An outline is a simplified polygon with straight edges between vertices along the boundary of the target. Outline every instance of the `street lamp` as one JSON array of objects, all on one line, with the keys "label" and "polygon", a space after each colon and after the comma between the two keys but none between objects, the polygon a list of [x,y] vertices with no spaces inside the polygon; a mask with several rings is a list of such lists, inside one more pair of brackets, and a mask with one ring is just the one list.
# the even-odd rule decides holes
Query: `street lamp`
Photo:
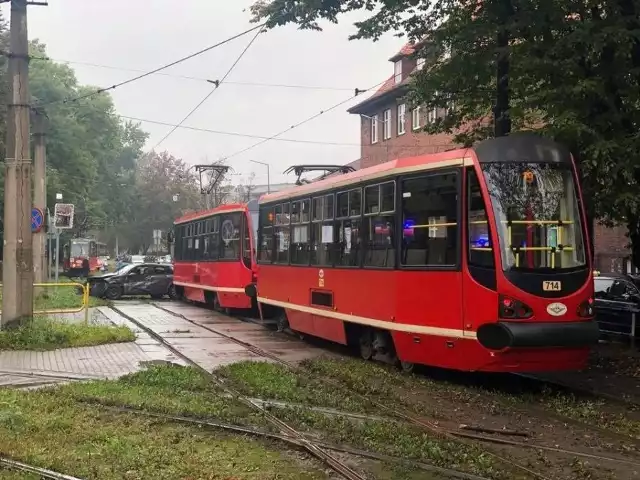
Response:
[{"label": "street lamp", "polygon": [[270,191],[270,165],[267,163],[253,160],[249,160],[250,162],[262,165],[267,167],[267,192],[269,195]]}]

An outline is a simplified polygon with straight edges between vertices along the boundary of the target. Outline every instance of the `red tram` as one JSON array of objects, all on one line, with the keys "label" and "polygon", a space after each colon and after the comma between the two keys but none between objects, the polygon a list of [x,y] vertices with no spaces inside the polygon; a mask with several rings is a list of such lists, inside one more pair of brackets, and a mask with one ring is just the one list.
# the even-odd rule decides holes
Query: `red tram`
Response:
[{"label": "red tram", "polygon": [[174,282],[178,295],[189,300],[209,304],[217,308],[226,308],[248,309],[252,307],[252,299],[245,294],[245,286],[256,281],[255,274],[256,268],[254,242],[258,221],[257,202],[253,201],[248,204],[235,204],[225,205],[206,211],[189,214],[174,221]]},{"label": "red tram", "polygon": [[[534,371],[580,369],[585,365],[590,346],[598,341],[598,328],[593,319],[593,287],[586,221],[571,152],[553,141],[530,134],[515,134],[485,141],[472,148],[401,159],[261,197],[259,208],[258,255],[258,281],[245,289],[264,308],[275,309],[283,322],[295,331],[359,347],[364,359],[377,354],[390,355],[406,369],[422,364],[469,371]],[[222,264],[227,268],[236,292],[250,275],[249,252],[245,263],[238,261],[249,248],[244,243],[233,252],[233,264],[214,263],[213,271],[193,271],[193,266],[176,267],[177,284],[201,292],[197,277],[214,276],[222,284]],[[234,209],[248,226],[249,213],[237,205]]]},{"label": "red tram", "polygon": [[63,267],[63,271],[70,276],[78,276],[82,274],[84,270],[84,263],[88,262],[89,271],[94,272],[99,271],[102,264],[100,257],[107,255],[107,248],[105,244],[96,241],[92,239],[80,238],[73,238],[68,243],[63,246],[63,256],[64,260]]}]

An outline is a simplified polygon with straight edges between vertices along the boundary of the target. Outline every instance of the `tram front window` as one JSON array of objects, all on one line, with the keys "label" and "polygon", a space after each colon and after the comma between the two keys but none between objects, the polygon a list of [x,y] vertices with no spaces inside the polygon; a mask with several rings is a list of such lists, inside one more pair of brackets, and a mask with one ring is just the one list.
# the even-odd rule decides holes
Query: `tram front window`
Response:
[{"label": "tram front window", "polygon": [[545,269],[562,270],[579,268],[586,264],[581,217],[577,199],[575,181],[570,167],[553,164],[531,163],[491,163],[482,166],[490,197],[500,242],[501,258],[504,270],[517,269]]},{"label": "tram front window", "polygon": [[71,257],[84,257],[88,256],[89,252],[89,242],[72,242],[71,247],[71,251],[70,253]]}]

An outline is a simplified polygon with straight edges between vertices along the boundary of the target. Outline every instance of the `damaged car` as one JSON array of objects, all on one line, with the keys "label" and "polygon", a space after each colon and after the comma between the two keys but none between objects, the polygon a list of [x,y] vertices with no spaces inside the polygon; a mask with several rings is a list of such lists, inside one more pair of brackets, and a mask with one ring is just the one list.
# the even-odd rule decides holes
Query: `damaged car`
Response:
[{"label": "damaged car", "polygon": [[155,299],[160,299],[167,296],[173,299],[177,298],[176,292],[173,282],[173,269],[172,265],[152,263],[145,263],[141,264],[130,264],[124,266],[114,273],[89,277],[88,281],[90,296],[115,300],[128,296],[144,296],[148,295]]}]

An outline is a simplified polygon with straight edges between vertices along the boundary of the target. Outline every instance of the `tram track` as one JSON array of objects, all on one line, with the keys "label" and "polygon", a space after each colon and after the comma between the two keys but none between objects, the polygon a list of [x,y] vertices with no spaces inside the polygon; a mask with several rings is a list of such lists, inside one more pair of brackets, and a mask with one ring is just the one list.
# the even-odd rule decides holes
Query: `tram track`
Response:
[{"label": "tram track", "polygon": [[[341,381],[324,377],[320,378],[315,372],[287,361],[261,348],[203,324],[192,320],[180,313],[175,312],[160,305],[154,304],[159,309],[171,315],[184,320],[195,326],[221,336],[245,348],[255,354],[272,360],[294,371],[310,375],[319,381],[329,385],[347,390],[355,396],[370,403],[393,417],[401,419],[408,423],[450,440],[466,443],[473,441],[503,445],[513,447],[546,451],[567,456],[577,457],[614,463],[623,463],[633,466],[640,467],[640,462],[633,461],[592,454],[571,450],[504,439],[493,436],[464,432],[442,427],[431,421],[418,417],[406,410],[401,410],[387,405],[357,392]],[[510,465],[541,480],[549,480],[549,478],[517,462],[490,451],[485,452],[504,464]],[[590,427],[590,425],[582,424],[582,426]]]},{"label": "tram track", "polygon": [[47,469],[20,462],[6,457],[0,456],[0,470],[5,469],[30,473],[37,475],[42,479],[53,480],[84,480],[80,478],[60,473]]},{"label": "tram track", "polygon": [[[558,391],[596,398],[600,398],[624,407],[640,408],[640,403],[633,402],[605,393],[577,387],[557,381],[541,378],[531,374],[509,373],[508,376],[517,378],[532,383],[537,383],[541,385],[547,385]],[[542,416],[552,417],[559,421],[596,432],[613,439],[623,442],[630,443],[640,448],[640,439],[586,422],[537,405],[529,405],[528,408],[534,410]],[[158,308],[193,324],[231,340],[260,356],[267,357],[289,368],[299,371],[303,370],[310,375],[310,370],[294,365],[255,346],[219,331],[209,328],[205,325],[194,321],[181,314],[156,304],[153,304]],[[250,318],[236,317],[241,320],[265,327],[265,325]],[[534,446],[530,444],[521,444],[525,448],[534,448],[549,449],[554,447]],[[468,434],[449,429],[449,434],[464,437]],[[588,454],[566,451],[570,453],[587,458],[591,458]],[[492,442],[491,438],[487,437],[486,442]],[[220,311],[216,313],[223,315]]]},{"label": "tram track", "polygon": [[231,395],[236,399],[250,408],[258,411],[273,425],[297,439],[305,450],[313,456],[320,460],[336,472],[349,480],[366,480],[364,476],[355,471],[343,462],[320,447],[314,441],[310,441],[290,425],[274,416],[263,407],[253,402],[247,397],[229,386],[221,379],[216,375],[202,367],[196,362],[176,348],[163,337],[139,321],[117,307],[113,307],[114,310],[141,329],[189,365],[204,373],[210,381],[227,393]]}]

